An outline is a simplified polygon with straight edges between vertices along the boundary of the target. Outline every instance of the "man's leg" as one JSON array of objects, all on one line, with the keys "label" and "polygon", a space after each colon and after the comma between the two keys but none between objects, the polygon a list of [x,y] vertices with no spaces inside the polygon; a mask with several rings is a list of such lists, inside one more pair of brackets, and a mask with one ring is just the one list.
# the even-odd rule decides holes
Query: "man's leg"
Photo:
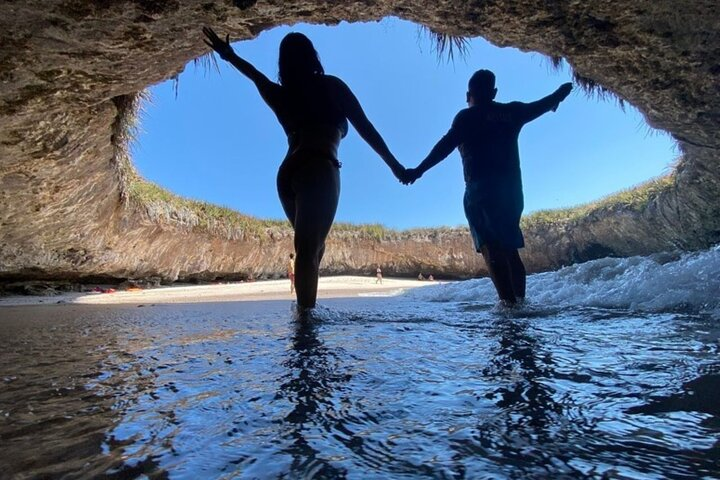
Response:
[{"label": "man's leg", "polygon": [[524,300],[526,292],[526,271],[523,263],[517,250],[508,251],[508,260],[513,290],[515,296],[518,301]]},{"label": "man's leg", "polygon": [[510,264],[506,252],[501,248],[488,246],[486,243],[481,250],[492,281],[500,299],[508,304],[513,305],[516,303],[516,297],[514,292],[510,268]]}]

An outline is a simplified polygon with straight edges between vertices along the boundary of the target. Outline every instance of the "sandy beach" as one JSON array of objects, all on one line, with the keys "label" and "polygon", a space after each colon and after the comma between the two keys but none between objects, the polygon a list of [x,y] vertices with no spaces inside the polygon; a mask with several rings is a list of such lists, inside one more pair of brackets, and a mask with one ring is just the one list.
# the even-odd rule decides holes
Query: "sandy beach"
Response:
[{"label": "sandy beach", "polygon": [[[112,293],[86,292],[74,292],[51,296],[9,296],[0,298],[0,306],[68,304],[110,305],[115,304],[158,304],[181,303],[222,302],[260,300],[294,300],[294,294],[290,294],[288,279],[262,281],[229,283],[203,285],[188,285],[163,287],[130,291],[119,290]],[[375,277],[345,276],[320,277],[317,298],[392,296],[397,295],[408,289],[424,287],[441,283],[436,281],[421,281],[410,279],[383,278],[383,284],[377,284]]]}]

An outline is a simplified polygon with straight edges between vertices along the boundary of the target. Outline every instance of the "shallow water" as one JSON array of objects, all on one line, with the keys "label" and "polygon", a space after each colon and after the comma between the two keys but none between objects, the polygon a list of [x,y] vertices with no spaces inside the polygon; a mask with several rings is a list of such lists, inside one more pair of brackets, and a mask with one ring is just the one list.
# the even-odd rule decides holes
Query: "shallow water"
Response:
[{"label": "shallow water", "polygon": [[[311,321],[294,320],[288,301],[102,308],[74,306],[2,308],[0,312],[0,474],[2,478],[453,478],[720,478],[720,322],[712,296],[696,302],[644,302],[596,306],[584,291],[544,307],[535,302],[514,312],[495,308],[487,280],[435,287],[396,298],[327,299]],[[561,277],[580,289],[580,267],[530,278],[530,292],[537,298],[558,287]],[[592,278],[612,282],[607,263],[598,265]],[[633,269],[638,282],[637,263],[614,268],[621,278]],[[664,268],[676,268],[683,260],[651,260]],[[693,290],[701,300],[703,288],[715,288],[705,280]],[[654,278],[660,274],[644,265],[641,270]]]}]

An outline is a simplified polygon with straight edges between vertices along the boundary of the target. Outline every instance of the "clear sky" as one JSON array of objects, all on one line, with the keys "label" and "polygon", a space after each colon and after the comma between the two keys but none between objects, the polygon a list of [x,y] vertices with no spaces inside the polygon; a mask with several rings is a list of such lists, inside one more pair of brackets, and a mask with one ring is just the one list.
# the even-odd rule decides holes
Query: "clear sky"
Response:
[{"label": "clear sky", "polygon": [[[290,31],[301,31],[314,42],[326,72],[342,78],[352,89],[369,117],[402,164],[414,168],[448,129],[455,114],[465,106],[467,80],[476,69],[486,68],[496,72],[499,102],[532,101],[545,96],[570,79],[569,70],[554,71],[543,56],[510,48],[497,48],[481,38],[471,40],[468,56],[450,62],[437,56],[430,38],[414,24],[396,19],[386,19],[377,23],[281,27],[263,33],[256,39],[233,43],[235,51],[275,81],[277,74],[277,50],[282,37]],[[180,77],[177,98],[171,81],[151,87],[152,103],[146,106],[133,156],[141,175],[182,196],[223,205],[257,217],[284,219],[275,186],[275,176],[288,147],[283,131],[249,80],[219,59],[220,73],[189,65]],[[558,109],[525,126],[519,139],[526,214],[535,210],[571,206],[591,201],[666,172],[677,153],[669,135],[651,133],[641,115],[630,106],[624,113],[615,102],[589,99],[578,87]],[[465,225],[462,203],[464,188],[460,155],[455,152],[412,186],[402,186],[380,159],[352,128],[340,148],[342,190],[336,221],[359,223],[380,223],[393,228]],[[199,27],[196,41],[203,41]]]}]

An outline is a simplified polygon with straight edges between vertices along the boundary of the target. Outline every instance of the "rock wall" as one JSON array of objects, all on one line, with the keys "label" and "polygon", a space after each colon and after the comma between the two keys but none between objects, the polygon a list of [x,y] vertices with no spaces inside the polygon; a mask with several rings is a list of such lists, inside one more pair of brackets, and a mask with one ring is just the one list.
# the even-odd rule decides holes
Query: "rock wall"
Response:
[{"label": "rock wall", "polygon": [[[299,22],[370,21],[393,15],[427,25],[435,31],[454,35],[481,36],[498,45],[516,47],[567,59],[580,79],[593,82],[639,108],[652,126],[669,131],[678,141],[684,154],[669,186],[640,208],[616,206],[562,222],[532,224],[527,228],[525,258],[532,272],[607,255],[643,254],[670,249],[700,249],[720,241],[719,189],[720,63],[720,21],[715,0],[685,0],[680,9],[674,0],[517,0],[512,2],[491,0],[264,1],[156,0],[5,0],[0,9],[0,279],[68,279],[160,277],[164,279],[271,277],[283,273],[292,233],[283,228],[264,235],[229,236],[187,225],[177,219],[157,220],[145,206],[128,202],[117,123],[123,113],[118,100],[177,74],[189,60],[208,51],[197,34],[201,25],[210,25],[237,38],[250,38],[268,27]],[[483,272],[482,260],[474,252],[466,229],[435,229],[374,236],[341,232],[332,233],[323,267],[327,273],[370,273],[379,262],[388,274],[417,275],[418,271],[466,278]]]}]

